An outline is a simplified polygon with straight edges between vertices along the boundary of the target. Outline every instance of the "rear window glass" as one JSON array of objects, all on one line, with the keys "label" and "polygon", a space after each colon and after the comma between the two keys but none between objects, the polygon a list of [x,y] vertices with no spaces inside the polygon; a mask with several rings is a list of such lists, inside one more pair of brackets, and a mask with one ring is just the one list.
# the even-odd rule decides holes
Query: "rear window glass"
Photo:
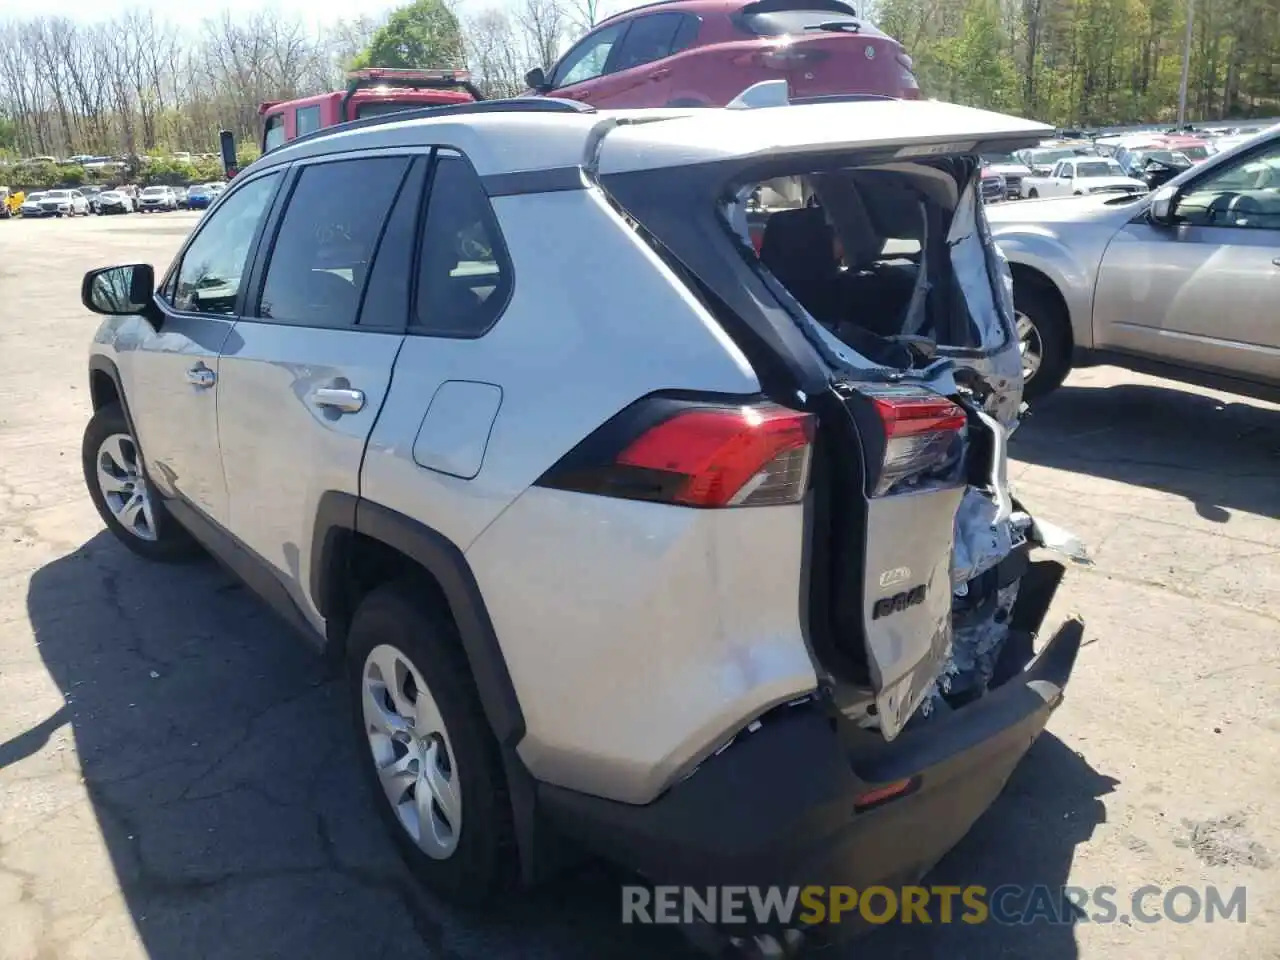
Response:
[{"label": "rear window glass", "polygon": [[758,36],[777,36],[820,32],[822,24],[845,24],[856,25],[861,22],[852,9],[825,9],[818,5],[811,7],[801,5],[794,9],[771,9],[756,12],[752,9],[753,5],[747,5],[738,18],[739,24],[747,31]]},{"label": "rear window glass", "polygon": [[370,102],[360,103],[357,108],[356,118],[359,119],[368,117],[388,115],[432,105],[427,103],[404,101],[391,101],[389,102]]},{"label": "rear window glass", "polygon": [[1004,301],[999,261],[976,193],[981,171],[976,160],[957,158],[924,162],[865,167],[771,180],[745,189],[746,202],[731,206],[729,220],[740,236],[752,246],[767,274],[804,313],[835,339],[875,363],[909,367],[938,347],[994,349],[1004,344],[1011,328],[1010,305]]}]

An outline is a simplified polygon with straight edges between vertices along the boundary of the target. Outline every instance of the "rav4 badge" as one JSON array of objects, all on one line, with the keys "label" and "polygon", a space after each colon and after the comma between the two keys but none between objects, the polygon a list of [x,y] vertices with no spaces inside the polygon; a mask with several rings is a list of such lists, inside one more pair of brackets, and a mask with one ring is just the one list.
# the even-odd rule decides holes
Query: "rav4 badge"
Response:
[{"label": "rav4 badge", "polygon": [[906,581],[911,578],[911,569],[904,567],[899,567],[882,572],[879,578],[879,585],[883,588],[887,588]]}]

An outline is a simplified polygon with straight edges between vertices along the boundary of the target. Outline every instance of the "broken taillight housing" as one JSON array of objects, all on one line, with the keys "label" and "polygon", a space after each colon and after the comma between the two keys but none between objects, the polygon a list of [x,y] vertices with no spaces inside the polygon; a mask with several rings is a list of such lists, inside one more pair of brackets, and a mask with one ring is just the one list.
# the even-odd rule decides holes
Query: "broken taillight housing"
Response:
[{"label": "broken taillight housing", "polygon": [[885,442],[881,469],[873,494],[881,495],[911,478],[934,476],[959,462],[967,416],[962,408],[947,398],[922,388],[921,387],[886,388],[867,394],[880,418],[884,430]]},{"label": "broken taillight housing", "polygon": [[610,496],[706,508],[777,505],[798,502],[807,490],[816,419],[811,415],[768,403],[726,406],[660,400],[642,401],[600,428],[539,480],[540,485]]}]

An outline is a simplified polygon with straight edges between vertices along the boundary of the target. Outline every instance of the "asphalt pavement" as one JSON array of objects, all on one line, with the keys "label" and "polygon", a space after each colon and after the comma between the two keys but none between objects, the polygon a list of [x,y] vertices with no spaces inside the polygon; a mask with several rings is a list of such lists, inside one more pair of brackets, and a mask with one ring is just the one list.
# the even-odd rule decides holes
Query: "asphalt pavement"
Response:
[{"label": "asphalt pavement", "polygon": [[[199,215],[0,223],[0,831],[0,960],[177,960],[306,957],[310,960],[680,958],[694,955],[672,931],[620,926],[619,872],[592,862],[483,914],[444,907],[414,885],[386,840],[358,776],[344,699],[325,667],[257,600],[212,563],[155,567],[132,556],[105,533],[83,489],[78,446],[90,410],[85,353],[97,321],[77,302],[81,274],[90,267],[140,260],[165,266]],[[1083,614],[1089,636],[1066,701],[994,807],[935,872],[934,883],[1115,885],[1122,896],[1145,884],[1247,886],[1248,922],[897,926],[817,956],[1129,960],[1140,957],[1274,958],[1280,956],[1280,816],[1280,409],[1105,367],[1078,372],[1023,425],[1013,443],[1018,494],[1035,512],[1084,536],[1097,564],[1070,569],[1056,612]]]}]

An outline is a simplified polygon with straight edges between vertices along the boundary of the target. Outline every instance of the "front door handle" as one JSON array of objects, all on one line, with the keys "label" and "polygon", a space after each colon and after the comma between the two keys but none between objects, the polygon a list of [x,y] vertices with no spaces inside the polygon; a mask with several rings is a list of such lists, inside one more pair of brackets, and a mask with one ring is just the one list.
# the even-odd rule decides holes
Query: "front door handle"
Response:
[{"label": "front door handle", "polygon": [[311,395],[311,402],[317,406],[336,410],[343,413],[352,413],[359,412],[365,404],[365,394],[360,390],[348,388],[330,387],[316,388]]},{"label": "front door handle", "polygon": [[216,373],[201,362],[187,370],[186,376],[189,383],[199,388],[208,388],[213,386],[216,381]]},{"label": "front door handle", "polygon": [[1274,266],[1280,267],[1280,257],[1275,257],[1277,258],[1273,258],[1272,262]]},{"label": "front door handle", "polygon": [[653,81],[657,81],[665,79],[669,76],[671,70],[664,68],[655,71],[648,76],[648,80]]}]

